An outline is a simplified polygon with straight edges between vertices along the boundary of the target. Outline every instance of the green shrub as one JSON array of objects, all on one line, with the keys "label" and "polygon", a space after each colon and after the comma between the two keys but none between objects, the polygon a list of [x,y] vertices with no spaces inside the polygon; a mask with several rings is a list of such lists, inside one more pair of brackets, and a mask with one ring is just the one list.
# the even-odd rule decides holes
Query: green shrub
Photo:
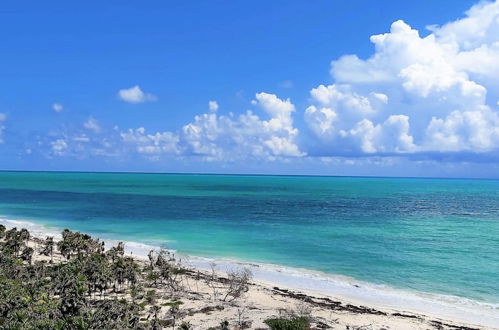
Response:
[{"label": "green shrub", "polygon": [[270,319],[265,320],[264,323],[269,326],[273,330],[306,330],[310,328],[310,323],[307,317],[296,317],[291,319],[280,318]]},{"label": "green shrub", "polygon": [[153,305],[156,303],[157,299],[157,294],[155,290],[148,290],[146,293],[145,297],[144,299],[147,304]]}]

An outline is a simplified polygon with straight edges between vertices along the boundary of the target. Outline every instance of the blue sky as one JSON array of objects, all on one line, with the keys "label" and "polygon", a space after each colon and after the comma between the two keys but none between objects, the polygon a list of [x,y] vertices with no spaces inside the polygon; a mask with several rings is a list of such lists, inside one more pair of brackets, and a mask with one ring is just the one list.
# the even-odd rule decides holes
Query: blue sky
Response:
[{"label": "blue sky", "polygon": [[0,12],[0,80],[0,169],[249,173],[294,174],[498,177],[499,120],[497,103],[499,92],[499,4],[491,2],[455,1],[219,1],[200,2],[174,1],[97,1],[73,2],[5,1]]}]

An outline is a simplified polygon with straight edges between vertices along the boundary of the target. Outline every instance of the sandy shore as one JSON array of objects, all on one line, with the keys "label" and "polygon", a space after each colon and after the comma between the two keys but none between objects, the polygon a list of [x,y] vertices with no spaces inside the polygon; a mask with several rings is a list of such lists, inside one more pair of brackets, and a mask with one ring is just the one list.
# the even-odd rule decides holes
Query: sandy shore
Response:
[{"label": "sandy shore", "polygon": [[[182,285],[180,290],[173,292],[165,286],[145,286],[145,290],[155,290],[157,295],[157,301],[161,308],[159,312],[162,319],[167,320],[171,319],[168,303],[175,301],[180,301],[179,310],[175,323],[189,322],[193,329],[206,329],[219,326],[222,321],[228,321],[231,329],[269,329],[264,323],[265,319],[294,315],[310,317],[313,329],[495,329],[491,328],[464,323],[457,320],[441,319],[433,315],[426,315],[403,310],[391,309],[369,306],[358,301],[352,301],[315,292],[311,292],[291,290],[272,283],[268,283],[261,281],[251,280],[248,291],[239,298],[229,302],[221,300],[226,286],[226,274],[218,270],[211,271],[201,270],[190,267],[180,280]],[[42,237],[34,237],[29,244],[35,249],[34,260],[48,260],[48,257],[39,254],[38,250]],[[63,262],[64,258],[57,252],[54,256],[54,262]],[[145,259],[134,257],[139,264],[147,263]],[[121,292],[119,296],[127,298],[128,292]]]}]

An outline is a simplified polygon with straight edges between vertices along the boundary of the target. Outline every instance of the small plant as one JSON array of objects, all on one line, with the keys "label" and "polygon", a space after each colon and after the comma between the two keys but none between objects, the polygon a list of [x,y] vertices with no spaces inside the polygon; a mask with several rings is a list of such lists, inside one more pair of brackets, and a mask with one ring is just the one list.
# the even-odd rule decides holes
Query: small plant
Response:
[{"label": "small plant", "polygon": [[217,287],[217,281],[218,277],[216,273],[217,271],[216,264],[213,262],[211,262],[210,265],[211,272],[207,278],[206,282],[209,288],[210,287],[211,288],[213,292],[212,295],[212,299],[215,300],[217,299],[218,292]]},{"label": "small plant", "polygon": [[133,284],[130,289],[130,295],[132,299],[133,303],[134,302],[143,298],[144,294],[144,290],[143,286],[135,284]]},{"label": "small plant", "polygon": [[190,322],[185,322],[185,321],[181,323],[179,327],[182,330],[188,330],[192,329],[192,324],[191,326]]},{"label": "small plant", "polygon": [[269,326],[271,330],[306,330],[310,329],[310,322],[308,318],[304,317],[295,317],[290,319],[284,318],[280,318],[268,319],[263,322]]},{"label": "small plant", "polygon": [[147,304],[151,305],[155,304],[157,299],[157,295],[155,290],[148,290],[146,293],[145,297],[144,299]]},{"label": "small plant", "polygon": [[149,310],[149,318],[153,317],[152,318],[152,320],[151,325],[153,329],[157,329],[158,327],[159,321],[159,317],[158,317],[161,310],[161,307],[157,306],[151,306]]},{"label": "small plant", "polygon": [[229,322],[226,320],[225,320],[221,322],[220,325],[220,330],[229,330]]},{"label": "small plant", "polygon": [[173,322],[172,325],[172,329],[175,329],[175,325],[177,320],[182,318],[183,316],[183,314],[181,310],[180,311],[180,307],[183,303],[180,301],[176,301],[169,303],[165,304],[165,306],[169,306],[168,314],[172,317]]},{"label": "small plant", "polygon": [[302,301],[298,303],[295,308],[296,314],[297,316],[306,318],[310,319],[312,313],[312,309],[310,305],[305,302]]},{"label": "small plant", "polygon": [[228,272],[228,278],[225,284],[225,288],[226,290],[222,300],[225,301],[231,301],[241,297],[244,293],[248,291],[249,283],[252,277],[252,273],[248,268],[243,268],[243,269],[231,271]]},{"label": "small plant", "polygon": [[237,309],[238,325],[239,329],[244,329],[246,325],[245,319],[246,307],[244,306],[242,307]]}]

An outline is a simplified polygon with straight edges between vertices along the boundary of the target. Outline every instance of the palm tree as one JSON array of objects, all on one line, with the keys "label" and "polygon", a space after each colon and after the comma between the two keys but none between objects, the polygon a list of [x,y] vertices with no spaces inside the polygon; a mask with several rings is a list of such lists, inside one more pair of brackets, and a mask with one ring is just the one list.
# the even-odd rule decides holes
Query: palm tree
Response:
[{"label": "palm tree", "polygon": [[[139,282],[144,281],[139,267],[131,257],[124,257],[124,247],[121,243],[115,250],[115,262],[111,263],[111,256],[102,252],[102,242],[93,240],[90,236],[67,230],[63,231],[63,239],[57,246],[68,260],[62,264],[52,260],[55,243],[52,237],[48,237],[42,242],[40,253],[51,256],[51,264],[44,261],[31,263],[34,249],[24,244],[30,236],[28,231],[20,231],[16,229],[5,231],[0,226],[0,230],[5,238],[3,251],[0,255],[0,329],[107,329],[144,328],[149,325],[140,318],[144,307],[137,304],[135,299],[143,299],[144,294]],[[94,292],[107,290],[113,280],[120,285],[129,285],[132,289],[132,301],[122,300],[96,299]],[[159,318],[160,307],[154,307],[151,312],[149,327],[160,329]],[[152,290],[144,300],[153,305],[157,295]]]},{"label": "palm tree", "polygon": [[81,310],[86,304],[85,294],[87,290],[87,282],[85,277],[81,274],[79,265],[75,262],[70,262],[63,265],[56,271],[56,277],[54,280],[54,285],[61,299],[60,310],[64,317],[79,315]]},{"label": "palm tree", "polygon": [[21,255],[21,259],[28,262],[31,266],[33,253],[34,252],[33,248],[29,247],[25,247],[22,252]]},{"label": "palm tree", "polygon": [[53,255],[54,245],[54,241],[53,237],[49,236],[50,237],[46,237],[46,238],[43,244],[44,244],[42,249],[40,253],[46,256],[50,256],[50,262],[52,265],[53,261]]},{"label": "palm tree", "polygon": [[123,259],[119,258],[114,264],[113,262],[112,268],[115,282],[118,284],[118,288],[121,289],[121,285],[124,283],[125,277],[125,265]]},{"label": "palm tree", "polygon": [[124,255],[124,244],[123,242],[119,242],[116,248],[117,252],[118,252],[118,256],[123,257]]},{"label": "palm tree", "polygon": [[5,235],[6,241],[5,246],[9,249],[10,249],[14,252],[15,256],[18,256],[20,250],[23,243],[21,239],[20,233],[15,227],[5,232],[7,233]]},{"label": "palm tree", "polygon": [[137,283],[137,279],[139,274],[139,265],[130,257],[126,257],[124,258],[125,264],[124,270],[125,274],[124,275],[129,284],[134,285]]},{"label": "palm tree", "polygon": [[120,241],[116,247],[113,247],[107,251],[107,255],[111,258],[111,260],[113,263],[118,259],[123,257],[124,255],[124,243]]},{"label": "palm tree", "polygon": [[8,240],[14,238],[17,234],[17,229],[18,228],[14,227],[10,229],[5,232],[5,239]]},{"label": "palm tree", "polygon": [[19,232],[20,239],[27,245],[30,238],[30,234],[28,230],[24,228],[22,228]]},{"label": "palm tree", "polygon": [[62,240],[60,240],[57,244],[57,248],[62,255],[68,260],[70,260],[73,249],[72,250],[73,240],[73,233],[67,229],[63,229],[65,230],[62,233]]}]

